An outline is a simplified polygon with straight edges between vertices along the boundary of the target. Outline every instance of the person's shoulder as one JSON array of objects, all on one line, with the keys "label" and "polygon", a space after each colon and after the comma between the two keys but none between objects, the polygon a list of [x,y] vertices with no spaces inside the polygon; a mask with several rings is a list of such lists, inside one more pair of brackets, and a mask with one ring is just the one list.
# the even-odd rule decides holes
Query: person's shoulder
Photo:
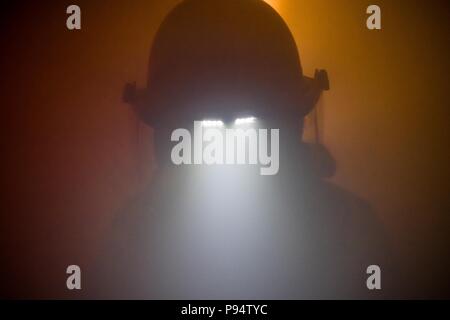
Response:
[{"label": "person's shoulder", "polygon": [[329,181],[322,181],[321,186],[322,190],[322,196],[326,198],[331,201],[335,209],[341,209],[342,213],[347,215],[351,218],[357,219],[358,217],[369,216],[374,216],[374,210],[371,204],[367,200],[348,190]]},{"label": "person's shoulder", "polygon": [[142,232],[146,233],[146,229],[148,232],[148,226],[155,215],[155,210],[153,205],[151,188],[148,188],[131,197],[118,209],[114,215],[111,226],[111,236],[117,239],[121,239],[122,241],[129,240],[136,237]]},{"label": "person's shoulder", "polygon": [[333,214],[337,216],[344,228],[348,230],[348,235],[355,241],[376,244],[374,243],[381,244],[387,240],[385,229],[383,224],[370,202],[350,191],[331,182],[326,181],[322,184],[324,191],[323,196],[331,200],[330,208]]}]

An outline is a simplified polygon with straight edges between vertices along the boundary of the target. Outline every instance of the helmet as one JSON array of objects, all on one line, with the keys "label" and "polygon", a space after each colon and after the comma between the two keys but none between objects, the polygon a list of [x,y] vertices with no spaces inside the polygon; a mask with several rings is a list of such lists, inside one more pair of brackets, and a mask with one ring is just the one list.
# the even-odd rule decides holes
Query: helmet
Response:
[{"label": "helmet", "polygon": [[263,0],[185,0],[172,10],[162,23],[156,35],[150,55],[147,89],[137,90],[134,84],[126,86],[124,99],[135,107],[142,119],[151,126],[163,125],[169,121],[177,122],[208,119],[218,119],[226,121],[245,115],[263,118],[272,118],[284,115],[290,118],[304,116],[312,109],[321,91],[328,88],[328,80],[325,71],[316,71],[315,79],[304,78],[295,41],[286,24],[277,12]]}]

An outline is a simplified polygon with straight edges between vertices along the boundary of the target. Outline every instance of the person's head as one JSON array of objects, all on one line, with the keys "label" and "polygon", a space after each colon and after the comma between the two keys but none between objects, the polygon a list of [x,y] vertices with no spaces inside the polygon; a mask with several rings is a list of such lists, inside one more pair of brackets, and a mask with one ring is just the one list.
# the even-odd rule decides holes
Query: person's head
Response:
[{"label": "person's head", "polygon": [[151,51],[145,103],[138,110],[142,120],[154,128],[157,158],[163,163],[170,154],[170,133],[177,128],[192,128],[194,121],[211,120],[220,120],[226,124],[232,124],[237,118],[254,117],[258,120],[257,124],[267,129],[280,128],[280,140],[300,139],[302,119],[313,107],[308,96],[308,81],[304,79],[297,48],[293,37],[284,21],[276,11],[262,0],[185,0],[172,10],[162,23],[156,35]]}]

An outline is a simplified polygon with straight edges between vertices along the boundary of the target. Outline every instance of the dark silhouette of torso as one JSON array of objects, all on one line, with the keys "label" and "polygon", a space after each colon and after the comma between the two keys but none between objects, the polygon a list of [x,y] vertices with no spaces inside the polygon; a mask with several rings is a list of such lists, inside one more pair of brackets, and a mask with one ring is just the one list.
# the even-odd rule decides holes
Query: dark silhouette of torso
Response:
[{"label": "dark silhouette of torso", "polygon": [[[366,288],[366,268],[373,264],[387,267],[388,249],[384,233],[367,203],[354,195],[332,184],[316,177],[304,163],[299,162],[297,170],[282,173],[277,177],[255,177],[239,183],[233,183],[233,178],[242,177],[242,168],[225,169],[229,180],[225,181],[222,168],[208,168],[207,178],[191,170],[172,168],[161,171],[147,191],[128,205],[118,217],[103,263],[101,292],[107,296],[126,298],[185,299],[261,299],[354,298],[379,297]],[[214,181],[221,184],[214,190]]]}]

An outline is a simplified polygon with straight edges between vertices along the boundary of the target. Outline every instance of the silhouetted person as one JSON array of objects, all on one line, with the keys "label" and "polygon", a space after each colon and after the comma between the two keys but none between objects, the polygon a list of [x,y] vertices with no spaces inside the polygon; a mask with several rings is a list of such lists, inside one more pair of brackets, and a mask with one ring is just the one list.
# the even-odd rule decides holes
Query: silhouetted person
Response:
[{"label": "silhouetted person", "polygon": [[[139,90],[130,84],[125,91],[125,100],[133,105],[140,118],[154,128],[155,151],[159,167],[150,187],[136,199],[130,202],[119,216],[108,248],[101,258],[104,267],[96,273],[98,292],[91,291],[94,297],[155,298],[258,299],[269,298],[351,298],[380,297],[380,292],[369,292],[366,286],[366,268],[373,264],[381,266],[384,291],[387,254],[384,235],[368,204],[357,197],[324,180],[334,174],[335,162],[324,147],[301,143],[303,119],[314,107],[322,91],[329,89],[325,71],[317,71],[314,79],[304,77],[294,39],[284,21],[269,5],[259,0],[185,0],[165,18],[156,36],[151,53],[147,89]],[[192,129],[194,120],[220,119],[227,123],[237,118],[251,115],[258,119],[258,128],[280,128],[280,169],[276,176],[261,176],[253,166],[175,166],[171,160],[171,133],[178,128]]]}]

